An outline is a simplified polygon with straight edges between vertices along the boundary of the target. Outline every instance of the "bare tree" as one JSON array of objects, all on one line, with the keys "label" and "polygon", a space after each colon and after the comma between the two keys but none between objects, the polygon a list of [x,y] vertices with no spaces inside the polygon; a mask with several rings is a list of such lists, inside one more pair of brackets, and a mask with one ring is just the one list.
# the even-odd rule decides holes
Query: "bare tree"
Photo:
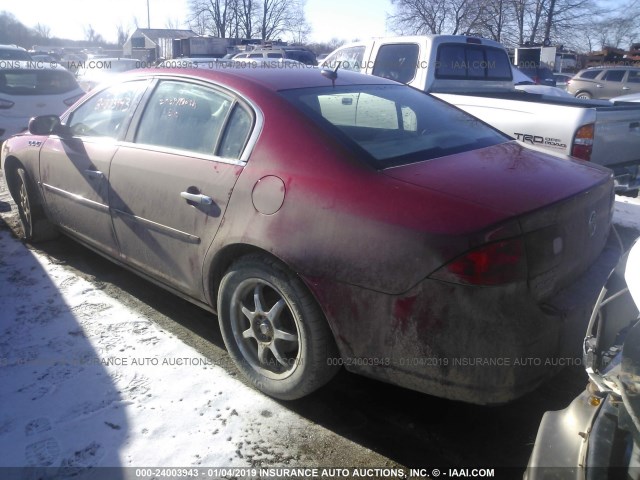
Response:
[{"label": "bare tree", "polygon": [[127,40],[129,36],[129,28],[125,26],[121,23],[117,25],[117,40],[118,46],[123,46],[124,44]]},{"label": "bare tree", "polygon": [[258,0],[259,8],[258,12],[259,16],[258,25],[259,30],[262,41],[273,40],[290,30],[293,25],[294,20],[294,16],[293,12],[297,2],[289,2],[286,0]]},{"label": "bare tree", "polygon": [[236,5],[236,0],[190,0],[190,7],[193,19],[202,26],[205,32],[217,37],[223,38],[227,38],[233,29],[231,22],[232,14]]},{"label": "bare tree", "polygon": [[487,2],[483,0],[391,0],[396,12],[388,17],[388,21],[393,29],[403,34],[467,34],[482,30],[485,24],[486,8]]},{"label": "bare tree", "polygon": [[88,26],[84,27],[84,31],[86,40],[91,43],[101,42],[102,40],[102,36],[95,31],[95,30],[90,23]]},{"label": "bare tree", "polygon": [[50,27],[47,26],[40,23],[38,23],[34,28],[37,35],[42,38],[42,39],[47,40],[51,38],[51,32]]},{"label": "bare tree", "polygon": [[253,37],[254,29],[254,21],[256,10],[256,0],[238,0],[238,17],[237,21],[238,25],[239,36],[243,38],[249,39]]}]

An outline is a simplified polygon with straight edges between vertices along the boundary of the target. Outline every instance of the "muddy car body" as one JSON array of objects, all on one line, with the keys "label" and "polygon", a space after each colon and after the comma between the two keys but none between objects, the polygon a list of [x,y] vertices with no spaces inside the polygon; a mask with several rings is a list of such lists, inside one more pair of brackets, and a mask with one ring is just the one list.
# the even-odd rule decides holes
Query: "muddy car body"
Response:
[{"label": "muddy car body", "polygon": [[351,371],[443,397],[482,404],[506,402],[536,387],[555,370],[546,360],[568,355],[573,330],[584,330],[589,311],[616,254],[608,246],[614,195],[611,172],[598,166],[559,159],[527,149],[478,120],[429,95],[385,79],[348,72],[324,75],[317,69],[289,71],[238,68],[215,70],[164,70],[133,74],[91,94],[63,116],[33,119],[29,133],[11,138],[2,150],[2,162],[8,185],[19,207],[26,238],[36,240],[50,224],[146,278],[218,314],[227,349],[242,371],[260,390],[282,399],[299,398],[324,384],[342,364]]}]

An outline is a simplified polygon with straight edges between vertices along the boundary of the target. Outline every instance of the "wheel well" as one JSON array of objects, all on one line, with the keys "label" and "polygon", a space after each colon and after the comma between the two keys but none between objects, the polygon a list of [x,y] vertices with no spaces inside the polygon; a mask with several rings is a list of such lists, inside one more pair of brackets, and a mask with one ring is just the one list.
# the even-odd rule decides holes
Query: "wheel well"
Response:
[{"label": "wheel well", "polygon": [[17,188],[14,174],[18,168],[23,167],[22,163],[15,157],[10,156],[5,159],[4,164],[4,172],[5,182],[13,199],[15,200],[17,195],[16,188]]},{"label": "wheel well", "polygon": [[252,245],[244,244],[233,244],[225,247],[217,253],[213,261],[213,265],[210,271],[210,289],[209,296],[214,307],[217,308],[216,302],[220,284],[225,273],[233,262],[244,256],[251,254],[261,254],[272,258],[284,264],[285,263],[274,255],[263,249]]}]

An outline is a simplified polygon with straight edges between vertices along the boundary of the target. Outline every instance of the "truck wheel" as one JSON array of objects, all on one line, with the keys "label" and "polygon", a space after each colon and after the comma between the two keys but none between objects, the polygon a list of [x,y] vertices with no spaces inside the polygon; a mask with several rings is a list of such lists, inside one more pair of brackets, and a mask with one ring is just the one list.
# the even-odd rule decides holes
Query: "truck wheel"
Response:
[{"label": "truck wheel", "polygon": [[592,95],[588,92],[580,92],[576,94],[575,97],[581,99],[592,99]]},{"label": "truck wheel", "polygon": [[56,237],[58,233],[54,226],[46,219],[40,205],[35,202],[30,181],[24,168],[20,167],[14,171],[14,181],[16,196],[14,199],[17,205],[23,239],[29,242],[37,242],[51,239]]},{"label": "truck wheel", "polygon": [[321,311],[313,298],[299,278],[280,263],[264,255],[251,255],[242,258],[233,264],[222,279],[218,295],[218,314],[221,331],[227,350],[241,372],[261,391],[278,399],[291,400],[303,397],[327,383],[338,372],[337,351],[332,334]]}]

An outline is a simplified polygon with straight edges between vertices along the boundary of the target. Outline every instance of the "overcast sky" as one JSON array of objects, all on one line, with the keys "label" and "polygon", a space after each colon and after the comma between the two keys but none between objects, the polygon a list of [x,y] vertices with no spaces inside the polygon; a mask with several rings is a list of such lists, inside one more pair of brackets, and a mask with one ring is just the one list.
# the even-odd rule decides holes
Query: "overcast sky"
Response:
[{"label": "overcast sky", "polygon": [[[121,25],[133,32],[136,18],[140,27],[147,27],[147,0],[21,0],[0,0],[0,9],[13,14],[20,21],[31,28],[40,23],[49,27],[53,36],[79,40],[85,38],[85,30],[90,25],[108,41],[115,41],[117,37],[117,26]],[[346,40],[363,39],[373,36],[381,36],[385,34],[386,14],[392,11],[390,0],[307,0],[305,9],[307,18],[313,29],[310,39],[314,41],[327,41],[334,37]],[[149,0],[151,28],[166,28],[169,24],[183,28],[188,28],[187,20],[189,16],[188,0]]]}]

